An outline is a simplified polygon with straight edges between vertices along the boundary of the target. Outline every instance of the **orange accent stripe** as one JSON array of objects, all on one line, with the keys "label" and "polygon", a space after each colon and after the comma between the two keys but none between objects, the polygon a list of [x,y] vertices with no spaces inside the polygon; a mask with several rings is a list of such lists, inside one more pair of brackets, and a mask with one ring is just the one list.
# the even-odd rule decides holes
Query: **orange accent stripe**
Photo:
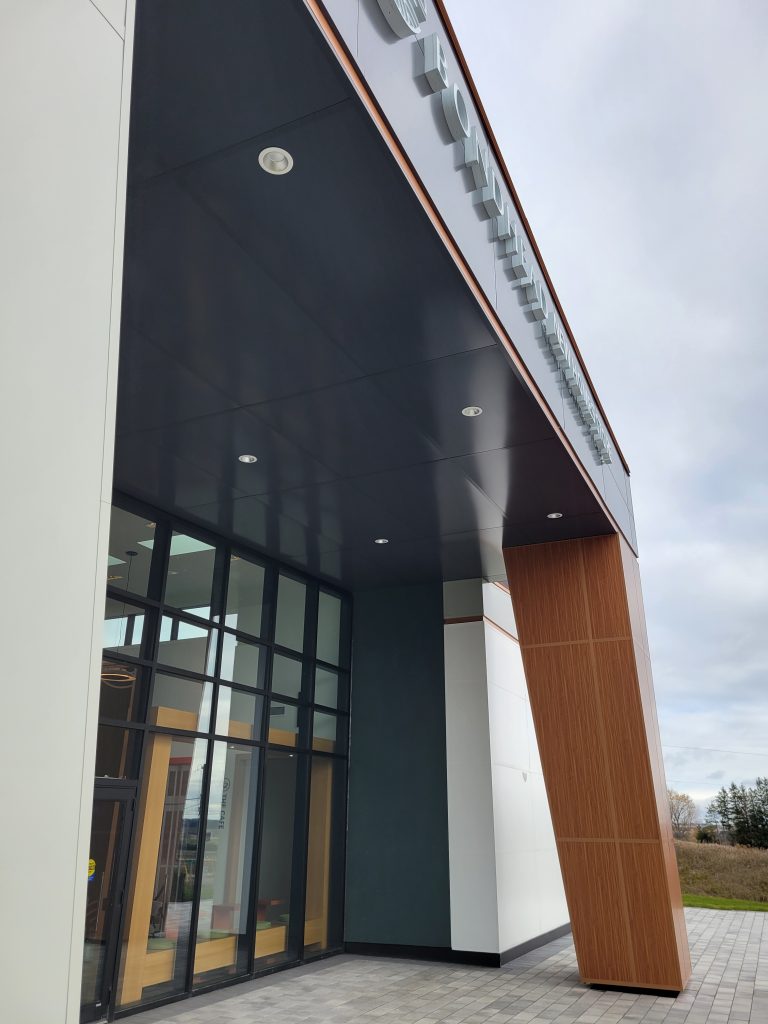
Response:
[{"label": "orange accent stripe", "polygon": [[518,639],[512,634],[493,620],[484,615],[476,615],[472,616],[451,617],[443,619],[445,625],[461,624],[475,622],[483,622],[485,623],[516,643],[519,644]]}]

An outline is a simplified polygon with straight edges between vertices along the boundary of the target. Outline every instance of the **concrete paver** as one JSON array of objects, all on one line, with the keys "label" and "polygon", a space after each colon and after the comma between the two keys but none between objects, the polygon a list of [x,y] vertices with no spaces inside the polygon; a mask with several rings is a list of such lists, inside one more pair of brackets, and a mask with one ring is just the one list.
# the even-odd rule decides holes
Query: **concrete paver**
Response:
[{"label": "concrete paver", "polygon": [[586,989],[579,980],[571,938],[558,939],[498,969],[343,955],[136,1015],[135,1024],[381,1024],[768,1024],[768,914],[690,909],[686,911],[694,974],[686,991],[676,998]]}]

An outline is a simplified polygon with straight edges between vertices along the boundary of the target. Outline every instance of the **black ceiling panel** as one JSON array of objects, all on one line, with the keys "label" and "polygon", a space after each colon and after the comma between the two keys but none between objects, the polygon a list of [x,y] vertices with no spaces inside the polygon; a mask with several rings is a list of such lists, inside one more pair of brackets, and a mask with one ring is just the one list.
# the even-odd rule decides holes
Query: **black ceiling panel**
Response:
[{"label": "black ceiling panel", "polygon": [[137,4],[135,66],[132,90],[130,177],[132,182],[179,166],[301,118],[318,109],[340,102],[349,95],[349,87],[337,64],[330,59],[300,0],[142,0]]},{"label": "black ceiling panel", "polygon": [[[299,0],[140,1],[134,70],[115,474],[116,488],[349,588],[434,579],[503,576],[502,545],[610,532],[610,525],[547,419],[511,365],[462,276]],[[295,162],[290,174],[270,176],[257,163],[260,150],[273,143],[289,149]],[[472,419],[460,415],[466,405],[482,406],[483,416]],[[258,456],[253,466],[238,463],[244,453]],[[561,511],[564,519],[547,520],[549,511]]]},{"label": "black ceiling panel", "polygon": [[[436,442],[444,458],[513,446],[554,437],[554,432],[531,395],[511,369],[509,357],[495,345],[478,351],[462,353],[377,375],[374,380],[378,388],[410,419],[421,428],[424,434]],[[468,406],[480,406],[483,410],[481,417],[469,418],[459,414]]]},{"label": "black ceiling panel", "polygon": [[[131,435],[131,440],[150,449],[172,453],[185,462],[221,480],[229,487],[243,495],[255,495],[294,488],[307,484],[313,485],[334,479],[337,475],[297,445],[288,440],[246,409],[242,408],[168,425],[138,435]],[[239,462],[239,455],[256,455],[258,461],[252,465]]]},{"label": "black ceiling panel", "polygon": [[[240,245],[366,373],[495,344],[490,329],[476,302],[467,302],[464,287],[457,288],[456,267],[424,215],[419,203],[388,156],[366,113],[352,99],[285,127],[278,135],[271,134],[183,170],[179,176],[184,185]],[[267,175],[257,163],[262,146],[275,143],[289,149],[295,162],[291,173],[278,177]]]},{"label": "black ceiling panel", "polygon": [[125,323],[122,333],[121,346],[124,355],[118,376],[118,401],[121,412],[119,426],[121,432],[145,430],[235,408],[238,404],[189,369],[188,365],[154,344],[141,331]]},{"label": "black ceiling panel", "polygon": [[254,412],[274,428],[341,476],[349,477],[439,458],[441,454],[435,445],[427,438],[383,396],[372,380],[365,378],[255,407]]},{"label": "black ceiling panel", "polygon": [[257,263],[176,180],[165,178],[129,192],[127,219],[124,319],[142,330],[156,343],[239,405],[258,403],[360,376],[362,372],[269,273],[269,267]]}]

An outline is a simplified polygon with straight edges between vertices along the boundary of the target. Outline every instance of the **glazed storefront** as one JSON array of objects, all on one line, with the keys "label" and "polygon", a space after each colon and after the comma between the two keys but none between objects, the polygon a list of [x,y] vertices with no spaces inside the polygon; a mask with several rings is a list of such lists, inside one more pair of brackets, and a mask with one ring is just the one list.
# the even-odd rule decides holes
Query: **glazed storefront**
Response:
[{"label": "glazed storefront", "polygon": [[350,604],[342,594],[130,502],[112,509],[83,976],[83,1018],[98,1018],[109,1004],[116,1010],[145,1005],[341,949]]}]

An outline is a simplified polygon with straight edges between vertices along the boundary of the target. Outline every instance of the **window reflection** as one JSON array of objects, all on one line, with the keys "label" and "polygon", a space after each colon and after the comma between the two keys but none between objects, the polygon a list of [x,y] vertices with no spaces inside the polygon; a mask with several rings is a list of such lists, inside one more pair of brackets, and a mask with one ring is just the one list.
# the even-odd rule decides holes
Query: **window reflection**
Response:
[{"label": "window reflection", "polygon": [[339,678],[337,673],[317,666],[315,674],[315,681],[314,702],[328,707],[337,707],[339,694],[338,692],[339,684]]},{"label": "window reflection", "polygon": [[273,657],[272,684],[272,691],[284,696],[298,699],[301,693],[302,685],[302,662],[296,659],[287,657],[276,653]]},{"label": "window reflection", "polygon": [[226,625],[230,628],[257,636],[262,634],[263,626],[265,570],[263,566],[238,556],[232,556],[230,562],[226,609]]},{"label": "window reflection", "polygon": [[311,765],[309,824],[307,852],[305,917],[304,928],[304,955],[310,957],[340,946],[342,941],[342,924],[340,910],[343,879],[343,801],[344,797],[343,762],[332,758],[313,755]]},{"label": "window reflection", "polygon": [[312,746],[314,750],[326,752],[337,752],[337,738],[338,719],[336,715],[315,711],[313,717],[313,735]]},{"label": "window reflection", "polygon": [[299,652],[303,651],[304,643],[306,599],[306,588],[305,584],[281,574],[279,578],[278,585],[275,636],[275,642],[279,645]]},{"label": "window reflection", "polygon": [[194,985],[200,985],[246,972],[249,964],[249,952],[246,942],[250,890],[251,856],[255,818],[258,753],[257,749],[220,741],[213,744],[208,809],[194,965]]},{"label": "window reflection", "polygon": [[243,685],[258,688],[263,688],[263,670],[262,647],[257,644],[246,641],[231,634],[224,633],[222,637],[222,647],[221,664],[219,672],[222,679]]},{"label": "window reflection", "polygon": [[273,699],[270,706],[268,742],[288,746],[296,747],[298,740],[299,718],[299,708],[295,705]]},{"label": "window reflection", "polygon": [[341,600],[337,597],[321,590],[318,597],[317,645],[316,656],[319,660],[338,665],[340,661],[341,605]]},{"label": "window reflection", "polygon": [[215,561],[215,547],[187,534],[174,532],[172,536],[165,592],[165,603],[174,607],[205,618],[210,618],[213,580]]},{"label": "window reflection", "polygon": [[266,757],[264,801],[256,923],[255,956],[263,961],[264,966],[296,958],[296,935],[289,935],[293,873],[294,828],[296,813],[296,783],[298,756],[268,749]]},{"label": "window reflection", "polygon": [[205,627],[196,625],[174,617],[163,615],[161,625],[157,659],[161,664],[203,674],[212,670],[213,651],[210,643],[211,631]]},{"label": "window reflection", "polygon": [[108,556],[107,583],[110,587],[131,592],[140,596],[147,596],[151,562],[154,543],[155,523],[113,506],[111,511]]},{"label": "window reflection", "polygon": [[145,670],[132,663],[104,658],[102,662],[100,682],[100,701],[99,712],[102,717],[126,721],[133,721],[142,718],[144,713],[143,702],[143,686]]},{"label": "window reflection", "polygon": [[263,705],[263,696],[225,686],[219,686],[216,716],[216,733],[238,739],[257,740],[261,738],[261,724]]},{"label": "window reflection", "polygon": [[112,598],[107,598],[105,604],[105,614],[103,626],[103,650],[132,657],[140,657],[145,618],[144,609]]},{"label": "window reflection", "polygon": [[207,741],[153,733],[149,739],[136,832],[141,838],[129,883],[126,918],[121,955],[118,1004],[125,1006],[184,991],[200,826],[199,820]]},{"label": "window reflection", "polygon": [[199,732],[207,731],[209,727],[213,689],[213,683],[157,672],[153,683],[150,722],[166,728]]},{"label": "window reflection", "polygon": [[95,767],[95,777],[102,779],[135,779],[137,775],[140,734],[133,730],[99,724],[98,728]]},{"label": "window reflection", "polygon": [[[118,983],[111,1009],[140,1008],[190,990],[236,977],[247,973],[254,956],[259,970],[297,959],[302,948],[308,958],[339,947],[341,942],[342,862],[346,730],[347,682],[343,599],[315,585],[281,573],[182,531],[115,509],[110,540],[110,587],[121,587],[126,595],[111,593],[106,605],[96,775],[111,781],[100,783],[103,792],[136,792],[136,807],[125,833],[134,837],[119,888],[122,893]],[[95,1000],[86,972],[98,969],[101,953],[91,928],[84,970],[85,990]],[[267,770],[260,802],[257,779],[262,762]],[[260,868],[258,881],[251,877],[255,854]]]}]

